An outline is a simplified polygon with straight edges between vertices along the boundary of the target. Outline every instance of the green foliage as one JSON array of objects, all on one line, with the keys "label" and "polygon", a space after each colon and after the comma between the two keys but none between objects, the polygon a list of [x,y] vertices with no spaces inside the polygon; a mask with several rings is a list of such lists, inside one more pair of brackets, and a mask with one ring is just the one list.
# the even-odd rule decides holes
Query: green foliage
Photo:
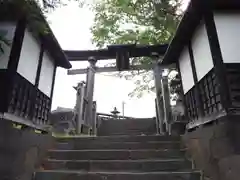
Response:
[{"label": "green foliage", "polygon": [[[153,45],[152,44],[170,43],[169,42],[175,32],[182,13],[180,10],[181,2],[180,0],[100,0],[91,6],[95,14],[94,23],[91,30],[93,35],[93,42],[97,47],[102,48],[109,44],[126,44],[130,43],[145,44]],[[138,74],[141,74],[141,79],[134,79],[138,73],[133,72],[122,75],[126,78],[135,80],[136,88],[128,95],[132,96],[137,95],[137,97],[141,97],[144,92],[154,91],[153,74],[150,72],[143,71]],[[152,63],[150,58],[132,58],[132,64],[147,64]],[[173,86],[170,86],[171,90],[174,94],[179,90],[175,91]]]},{"label": "green foliage", "polygon": [[181,4],[179,0],[162,0],[162,2],[158,4],[155,3],[156,0],[99,0],[93,5],[93,9],[95,13],[95,19],[94,24],[92,28],[93,40],[97,47],[102,47],[107,44],[124,44],[129,43],[148,44],[152,44],[167,43],[174,33],[178,23],[180,16],[178,13],[178,10]]}]

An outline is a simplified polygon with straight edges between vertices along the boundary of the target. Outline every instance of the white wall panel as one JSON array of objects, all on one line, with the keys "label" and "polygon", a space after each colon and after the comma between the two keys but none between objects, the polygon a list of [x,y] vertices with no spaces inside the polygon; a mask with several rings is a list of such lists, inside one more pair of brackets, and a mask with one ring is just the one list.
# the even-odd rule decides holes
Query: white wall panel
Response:
[{"label": "white wall panel", "polygon": [[181,71],[182,82],[183,86],[184,94],[188,92],[194,85],[194,81],[193,77],[192,70],[188,48],[185,47],[181,54],[181,55],[179,59],[180,73]]},{"label": "white wall panel", "polygon": [[236,14],[230,13],[215,13],[214,16],[216,26],[219,40],[223,58],[224,63],[240,63],[240,17],[240,13],[234,13]]},{"label": "white wall panel", "polygon": [[35,82],[37,70],[39,59],[40,49],[40,45],[38,42],[27,29],[25,32],[21,53],[17,70],[18,73],[20,74],[30,82],[33,84],[35,84]]},{"label": "white wall panel", "polygon": [[192,46],[195,64],[198,81],[200,81],[213,67],[213,62],[211,54],[210,47],[209,43],[206,29],[204,24],[203,23],[197,27],[196,31],[193,36],[192,41]]},{"label": "white wall panel", "polygon": [[[16,28],[16,24],[14,23],[8,22],[10,23],[0,23],[0,31],[3,36],[7,41],[8,39],[8,42],[12,44]],[[4,52],[5,53],[0,52],[0,69],[7,69],[9,58],[11,50],[11,45],[9,46],[5,44],[2,44],[2,48]]]},{"label": "white wall panel", "polygon": [[55,65],[54,67],[54,62],[48,54],[49,53],[44,52],[42,64],[40,75],[39,87],[38,88],[45,94],[49,97],[50,97],[51,93],[52,83],[54,71]]}]

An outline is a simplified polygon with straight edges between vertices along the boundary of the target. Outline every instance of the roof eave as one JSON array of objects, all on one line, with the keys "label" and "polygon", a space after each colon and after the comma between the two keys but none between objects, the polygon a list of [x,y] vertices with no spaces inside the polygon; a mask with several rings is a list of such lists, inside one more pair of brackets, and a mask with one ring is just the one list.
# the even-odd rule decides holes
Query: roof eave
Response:
[{"label": "roof eave", "polygon": [[44,16],[41,14],[42,21],[45,25],[47,27],[48,31],[47,33],[41,35],[45,41],[44,40],[45,44],[43,45],[47,47],[47,49],[52,56],[55,61],[57,62],[57,66],[64,68],[69,69],[72,67],[71,63],[69,62],[65,54],[56,38],[54,34],[46,20]]},{"label": "roof eave", "polygon": [[199,23],[201,19],[201,10],[197,9],[199,1],[191,1],[188,6],[179,24],[176,32],[173,38],[172,39],[170,44],[165,54],[163,59],[162,64],[171,64],[176,63],[177,58],[179,57],[182,50],[186,44],[187,43],[188,43],[192,36],[194,31]]}]

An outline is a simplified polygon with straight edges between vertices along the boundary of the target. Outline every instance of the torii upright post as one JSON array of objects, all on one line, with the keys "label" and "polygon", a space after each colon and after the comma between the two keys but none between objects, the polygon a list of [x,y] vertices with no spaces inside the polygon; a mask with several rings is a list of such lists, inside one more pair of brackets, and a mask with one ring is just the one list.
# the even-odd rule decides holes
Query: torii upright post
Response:
[{"label": "torii upright post", "polygon": [[[76,99],[75,112],[74,121],[76,121],[76,127],[77,125],[76,129],[78,135],[79,134],[81,133],[81,127],[84,122],[84,103],[85,87],[85,82],[81,82],[75,87],[74,88],[77,92]],[[76,118],[77,116],[77,120]]]},{"label": "torii upright post", "polygon": [[154,78],[156,91],[156,116],[157,132],[160,134],[164,134],[165,132],[163,124],[164,124],[164,109],[163,105],[162,88],[162,73],[163,69],[156,63],[156,65],[153,70],[154,74]]},{"label": "torii upright post", "polygon": [[171,125],[172,121],[171,110],[170,98],[169,89],[168,80],[168,76],[163,76],[162,79],[162,91],[163,97],[164,113],[164,121],[166,129],[166,131],[167,131],[170,136],[171,134]]},{"label": "torii upright post", "polygon": [[87,74],[86,89],[86,102],[87,100],[85,115],[84,113],[84,118],[87,124],[91,126],[92,126],[92,133],[95,134],[96,130],[96,121],[93,116],[93,102],[94,88],[95,76],[96,70],[96,66],[95,66],[97,61],[95,57],[89,57],[88,60],[90,65],[87,70]]}]

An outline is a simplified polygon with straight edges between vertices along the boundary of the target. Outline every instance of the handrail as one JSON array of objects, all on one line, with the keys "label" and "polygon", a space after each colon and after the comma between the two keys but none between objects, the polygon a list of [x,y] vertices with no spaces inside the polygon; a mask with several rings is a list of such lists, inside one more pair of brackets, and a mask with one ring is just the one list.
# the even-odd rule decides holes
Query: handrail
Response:
[{"label": "handrail", "polygon": [[119,115],[119,116],[114,115],[110,114],[102,113],[97,113],[97,117],[98,116],[102,117],[100,116],[104,117],[115,118],[117,117],[119,119],[136,119],[136,118],[124,116]]}]

